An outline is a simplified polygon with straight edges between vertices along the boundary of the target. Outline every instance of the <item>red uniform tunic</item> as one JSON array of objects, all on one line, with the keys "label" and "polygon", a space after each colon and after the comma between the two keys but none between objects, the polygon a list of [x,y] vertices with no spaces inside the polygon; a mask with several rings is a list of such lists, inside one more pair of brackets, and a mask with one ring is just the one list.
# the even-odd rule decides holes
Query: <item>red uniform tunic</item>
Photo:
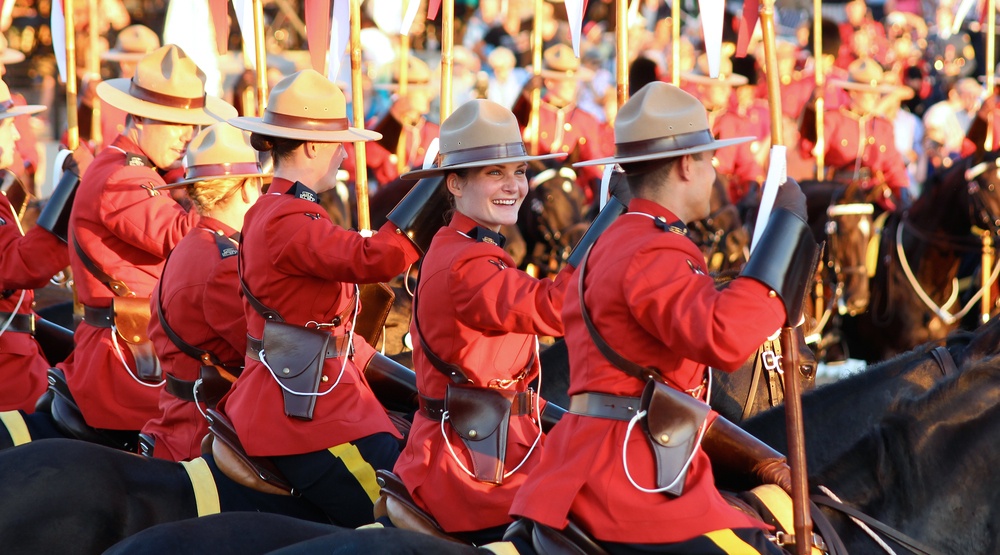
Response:
[{"label": "red uniform tunic", "polygon": [[[417,296],[419,327],[411,323],[411,334],[414,339],[414,364],[421,396],[443,400],[451,380],[431,365],[418,339],[421,330],[430,349],[441,359],[457,365],[479,386],[486,387],[493,380],[512,380],[521,374],[535,353],[536,334],[562,336],[561,308],[569,271],[561,272],[555,281],[536,279],[514,268],[513,260],[500,246],[474,240],[467,235],[478,224],[458,212],[448,226],[439,230],[421,266],[421,278]],[[510,522],[508,514],[515,492],[541,457],[542,442],[527,456],[540,432],[534,414],[510,417],[504,472],[509,472],[524,460],[524,464],[498,486],[481,482],[467,475],[452,457],[440,432],[440,422],[418,412],[394,471],[403,480],[414,499],[437,520],[446,532],[463,532],[495,527]],[[472,469],[472,462],[459,436],[446,424],[451,446],[466,468]],[[523,392],[537,372],[537,359],[530,373],[509,389]]]},{"label": "red uniform tunic", "polygon": [[[303,186],[275,177],[267,193],[246,214],[243,232],[243,279],[253,295],[265,305],[278,311],[286,322],[303,326],[310,322],[326,323],[355,304],[355,283],[387,281],[402,272],[418,258],[418,253],[408,239],[388,223],[369,239],[334,225],[324,210],[314,200],[316,194]],[[247,452],[256,456],[294,455],[322,450],[380,432],[398,433],[369,387],[355,359],[326,358],[320,393],[329,390],[344,368],[339,383],[328,394],[317,398],[313,419],[306,421],[285,416],[281,389],[270,372],[261,362],[248,358],[241,377],[220,404],[232,421]],[[244,304],[248,335],[262,339],[264,320],[249,304]],[[342,325],[329,330],[336,336],[345,335],[354,323],[348,317]]]},{"label": "red uniform tunic", "polygon": [[[428,146],[440,133],[439,125],[423,119],[417,126],[404,126],[400,137],[406,136],[407,168],[418,168],[422,167]],[[365,142],[366,152],[366,165],[374,171],[375,177],[379,184],[384,185],[394,180],[399,176],[396,153],[387,150],[376,141]]]},{"label": "red uniform tunic", "polygon": [[[843,107],[835,111],[827,111],[824,118],[825,156],[825,165],[834,171],[837,179],[844,175],[849,179],[868,179],[874,186],[883,182],[896,193],[909,187],[909,180],[903,158],[895,147],[894,129],[892,123],[883,117],[876,115],[860,116]],[[802,140],[802,147],[810,150],[813,146],[810,141]],[[866,178],[863,171],[855,171],[867,169],[871,176]]]},{"label": "red uniform tunic", "polygon": [[714,135],[721,140],[752,136],[757,140],[716,151],[714,163],[718,173],[728,179],[728,187],[731,201],[736,203],[747,193],[750,183],[762,183],[764,179],[764,171],[756,156],[756,149],[760,148],[761,141],[765,139],[766,134],[761,134],[760,113],[756,110],[742,115],[726,108],[709,113],[709,119]]},{"label": "red uniform tunic", "polygon": [[[151,300],[152,312],[149,335],[165,373],[186,381],[198,380],[202,362],[182,352],[168,337],[157,314],[157,303],[162,302],[163,312],[171,329],[191,346],[212,352],[226,367],[242,367],[246,348],[246,320],[240,295],[237,268],[238,233],[226,224],[212,218],[202,218],[199,226],[185,237],[173,251]],[[189,460],[201,455],[200,442],[207,432],[206,421],[194,404],[176,397],[162,388],[159,395],[160,416],[149,421],[141,430],[156,438],[154,456],[176,461]],[[221,233],[229,251],[220,254],[216,233]]]},{"label": "red uniform tunic", "polygon": [[[587,263],[586,295],[588,312],[604,339],[623,356],[643,366],[655,368],[683,389],[700,386],[707,364],[727,372],[735,369],[785,320],[784,310],[779,300],[768,296],[768,289],[756,280],[738,278],[720,292],[705,271],[703,256],[689,238],[664,231],[643,213],[669,222],[678,219],[667,208],[643,199],[633,199],[626,214],[619,218],[598,240]],[[643,493],[630,484],[623,468],[621,452],[629,422],[569,414],[549,433],[543,458],[517,494],[511,512],[561,530],[569,517],[600,541],[633,543],[677,543],[719,529],[764,526],[728,505],[715,488],[709,458],[699,449],[688,472],[683,494],[675,499],[663,493]],[[599,353],[582,320],[578,289],[575,283],[566,294],[563,319],[571,369],[569,394],[594,392],[639,397],[645,383],[622,373]],[[628,443],[629,471],[640,486],[651,488],[655,486],[655,465],[641,428],[636,427]]]},{"label": "red uniform tunic", "polygon": [[[34,298],[33,289],[43,287],[52,276],[69,265],[68,253],[65,244],[46,230],[36,227],[23,234],[10,205],[5,196],[0,195],[0,312],[31,315]],[[9,329],[0,335],[0,411],[15,410],[34,411],[35,401],[47,388],[46,371],[50,367],[37,342],[29,333],[16,332]],[[0,316],[0,327],[8,319]]]},{"label": "red uniform tunic", "polygon": [[[139,147],[125,136],[119,136],[110,147],[98,154],[84,175],[78,188],[70,221],[70,259],[79,299],[86,306],[104,308],[111,306],[114,294],[85,268],[72,245],[74,239],[102,271],[126,284],[137,297],[149,297],[159,277],[167,254],[198,221],[198,214],[184,211],[173,199],[153,189],[166,183],[139,153]],[[125,369],[114,348],[111,329],[97,327],[81,321],[76,331],[73,363],[63,365],[70,388],[88,424],[93,427],[109,429],[138,430],[150,419],[160,415],[158,405],[159,387],[151,387],[128,374],[136,368],[131,354],[119,337],[119,346],[130,370]]]},{"label": "red uniform tunic", "polygon": [[[564,152],[581,160],[590,160],[613,155],[612,132],[608,125],[600,122],[592,115],[573,103],[563,108],[559,108],[548,102],[542,101],[539,107],[539,154]],[[576,168],[578,175],[577,184],[585,191],[588,201],[592,200],[594,192],[591,188],[594,180],[600,181],[602,174],[599,166]],[[526,128],[524,130],[526,144],[531,131]]]}]

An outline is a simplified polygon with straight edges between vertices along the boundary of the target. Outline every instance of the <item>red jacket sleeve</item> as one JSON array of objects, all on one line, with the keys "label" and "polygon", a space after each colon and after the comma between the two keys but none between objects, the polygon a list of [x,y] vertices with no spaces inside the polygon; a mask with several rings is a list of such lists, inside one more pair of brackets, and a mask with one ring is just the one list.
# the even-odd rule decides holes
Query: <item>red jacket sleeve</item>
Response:
[{"label": "red jacket sleeve", "polygon": [[46,230],[38,227],[32,228],[23,236],[5,197],[0,203],[0,250],[0,289],[34,289],[43,287],[53,275],[69,265],[69,256],[66,244]]}]

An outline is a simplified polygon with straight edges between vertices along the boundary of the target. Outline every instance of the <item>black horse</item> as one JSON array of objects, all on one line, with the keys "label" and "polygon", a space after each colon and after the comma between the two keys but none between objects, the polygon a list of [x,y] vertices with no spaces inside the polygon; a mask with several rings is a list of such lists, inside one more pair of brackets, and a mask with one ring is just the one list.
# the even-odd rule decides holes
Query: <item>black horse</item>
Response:
[{"label": "black horse", "polygon": [[577,184],[575,171],[568,167],[545,169],[530,179],[528,193],[519,210],[517,226],[525,242],[527,255],[520,267],[525,268],[529,263],[536,268],[539,277],[557,273],[565,264],[570,253],[590,225],[586,215],[586,196]]},{"label": "black horse", "polygon": [[[907,211],[892,213],[882,231],[879,252],[879,264],[871,285],[872,300],[868,311],[843,323],[853,356],[871,361],[882,360],[931,340],[942,338],[959,327],[963,315],[977,312],[980,299],[980,280],[982,272],[993,281],[1000,270],[993,247],[993,267],[982,269],[980,262],[984,239],[972,230],[973,226],[983,229],[994,244],[1000,237],[1000,181],[997,165],[1000,154],[990,153],[982,164],[970,167],[971,161],[960,162],[927,185],[923,193]],[[976,277],[966,295],[960,289],[960,277]]]},{"label": "black horse", "polygon": [[[975,362],[966,370],[940,382],[924,395],[902,400],[844,452],[809,478],[816,494],[828,490],[850,506],[943,553],[993,554],[1000,546],[994,527],[1000,514],[1000,482],[994,482],[1000,423],[1000,357],[992,356]],[[392,529],[369,529],[353,531],[330,526],[328,535],[320,535],[322,527],[267,515],[230,514],[194,522],[170,524],[153,528],[120,544],[108,553],[167,553],[163,545],[190,553],[217,553],[219,537],[236,537],[224,553],[267,553],[277,541],[250,544],[238,537],[238,530],[250,529],[283,542],[298,532],[301,542],[270,553],[288,555],[321,552],[352,553],[487,553],[482,549]],[[839,512],[824,508],[839,538],[851,553],[877,553],[879,549],[870,537]],[[824,428],[829,437],[840,437],[841,423],[831,418]]]}]

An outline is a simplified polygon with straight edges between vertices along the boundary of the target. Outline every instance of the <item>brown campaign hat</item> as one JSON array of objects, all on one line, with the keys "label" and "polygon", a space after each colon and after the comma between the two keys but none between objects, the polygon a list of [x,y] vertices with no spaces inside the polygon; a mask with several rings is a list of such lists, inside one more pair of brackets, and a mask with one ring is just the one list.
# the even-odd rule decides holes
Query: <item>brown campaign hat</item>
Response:
[{"label": "brown campaign hat", "polygon": [[10,90],[5,82],[0,81],[0,120],[17,116],[37,113],[46,110],[46,107],[42,105],[15,105],[11,97]]},{"label": "brown campaign hat", "polygon": [[725,56],[720,57],[719,74],[718,78],[712,78],[709,74],[709,68],[707,54],[700,54],[692,71],[682,73],[681,78],[686,81],[693,83],[707,85],[728,85],[736,87],[748,84],[748,77],[733,73],[733,65],[731,60]]},{"label": "brown campaign hat", "polygon": [[402,175],[401,179],[412,180],[443,174],[452,170],[563,157],[565,153],[529,156],[524,145],[517,119],[510,110],[495,102],[483,99],[474,99],[460,106],[440,125],[440,149],[436,167],[411,171]]},{"label": "brown campaign hat", "polygon": [[250,144],[249,134],[234,127],[225,122],[220,122],[205,128],[191,141],[184,158],[185,172],[183,180],[157,187],[157,189],[165,189],[180,188],[199,181],[234,178],[263,177],[267,175],[258,164],[257,153]]},{"label": "brown campaign hat", "polygon": [[0,32],[0,62],[4,65],[9,65],[19,63],[25,60],[25,54],[19,50],[9,48],[9,44],[5,36]]},{"label": "brown campaign hat", "polygon": [[866,92],[890,93],[897,89],[895,85],[886,84],[883,69],[878,63],[870,58],[861,58],[852,62],[848,67],[848,79],[830,79],[830,84],[845,89]]},{"label": "brown campaign hat", "polygon": [[135,74],[131,79],[121,78],[104,81],[97,86],[97,93],[101,100],[119,109],[136,116],[177,124],[208,125],[234,117],[237,113],[233,107],[219,98],[205,94],[205,75],[177,45],[166,45],[148,54],[139,61]]},{"label": "brown campaign hat", "polygon": [[360,128],[351,127],[347,116],[345,95],[333,82],[313,69],[305,69],[286,77],[276,84],[270,93],[266,110],[262,117],[240,117],[232,119],[228,122],[237,128],[269,136],[316,142],[349,142],[377,140],[382,137],[380,133]]},{"label": "brown campaign hat", "polygon": [[101,59],[110,61],[129,62],[136,62],[142,59],[145,55],[161,46],[160,40],[156,33],[146,26],[140,24],[136,24],[124,28],[118,34],[114,48],[102,53]]},{"label": "brown campaign hat", "polygon": [[671,84],[657,81],[645,85],[623,105],[615,119],[615,156],[573,164],[576,167],[616,163],[626,163],[681,156],[711,150],[755,140],[755,136],[720,140],[716,140],[712,134],[704,106],[696,97]]},{"label": "brown campaign hat", "polygon": [[560,43],[546,49],[543,53],[542,68],[540,72],[541,76],[548,79],[580,79],[585,81],[593,78],[593,71],[588,68],[582,66],[571,47]]},{"label": "brown campaign hat", "polygon": [[[427,63],[411,54],[407,59],[407,76],[406,80],[408,87],[423,87],[430,86],[431,72]],[[400,71],[399,62],[393,63],[392,78],[392,83],[384,84],[376,84],[375,88],[379,90],[389,90],[393,91],[398,90],[400,79]]]}]

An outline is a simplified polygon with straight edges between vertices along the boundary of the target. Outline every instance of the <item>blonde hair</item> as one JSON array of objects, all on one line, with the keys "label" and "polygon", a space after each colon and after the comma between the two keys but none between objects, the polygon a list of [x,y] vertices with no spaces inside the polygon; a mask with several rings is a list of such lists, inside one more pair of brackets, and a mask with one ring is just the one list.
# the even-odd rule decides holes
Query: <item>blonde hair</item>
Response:
[{"label": "blonde hair", "polygon": [[194,204],[196,209],[200,215],[205,215],[215,210],[218,205],[223,204],[238,190],[248,183],[261,187],[263,182],[261,177],[257,176],[243,178],[227,178],[211,179],[194,182],[186,187],[187,194]]}]

